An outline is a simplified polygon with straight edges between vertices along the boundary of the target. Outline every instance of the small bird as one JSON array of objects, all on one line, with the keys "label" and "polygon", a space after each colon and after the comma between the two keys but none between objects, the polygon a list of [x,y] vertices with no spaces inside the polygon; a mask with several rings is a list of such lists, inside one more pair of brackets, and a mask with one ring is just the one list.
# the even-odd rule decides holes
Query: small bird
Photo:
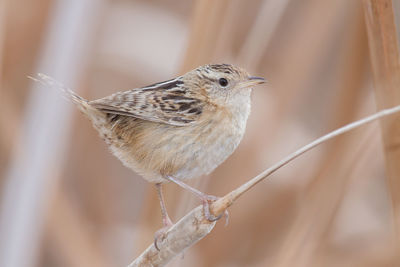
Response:
[{"label": "small bird", "polygon": [[251,76],[244,69],[228,64],[212,64],[199,67],[177,78],[130,90],[116,93],[100,99],[91,101],[84,99],[69,89],[64,87],[48,76],[39,73],[39,79],[33,79],[51,86],[58,86],[64,93],[91,121],[94,127],[105,141],[114,155],[126,166],[139,174],[148,181],[155,184],[160,202],[163,222],[164,227],[155,234],[155,245],[158,250],[157,241],[172,224],[165,207],[161,186],[164,182],[173,182],[197,195],[202,201],[206,218],[211,221],[219,219],[211,214],[209,208],[209,202],[216,200],[216,197],[205,194],[185,184],[183,180],[194,178],[210,173],[233,153],[239,144],[245,132],[246,124],[250,112],[252,86],[266,82],[263,78]]}]

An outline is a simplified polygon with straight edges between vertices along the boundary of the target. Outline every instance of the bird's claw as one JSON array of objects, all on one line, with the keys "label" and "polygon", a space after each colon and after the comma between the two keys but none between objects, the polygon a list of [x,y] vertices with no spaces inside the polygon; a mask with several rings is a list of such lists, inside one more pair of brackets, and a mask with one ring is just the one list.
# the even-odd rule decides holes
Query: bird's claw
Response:
[{"label": "bird's claw", "polygon": [[220,198],[212,195],[204,195],[204,197],[202,199],[201,198],[204,211],[204,215],[205,217],[208,221],[213,222],[219,220],[223,215],[225,218],[225,226],[228,224],[229,220],[229,213],[226,209],[224,212],[224,213],[217,216],[213,215],[210,210],[210,203],[214,202]]},{"label": "bird's claw", "polygon": [[166,234],[173,224],[171,220],[170,220],[168,216],[167,218],[163,218],[163,223],[164,227],[158,230],[154,235],[154,246],[159,252],[160,250],[159,243],[165,240],[166,236]]}]

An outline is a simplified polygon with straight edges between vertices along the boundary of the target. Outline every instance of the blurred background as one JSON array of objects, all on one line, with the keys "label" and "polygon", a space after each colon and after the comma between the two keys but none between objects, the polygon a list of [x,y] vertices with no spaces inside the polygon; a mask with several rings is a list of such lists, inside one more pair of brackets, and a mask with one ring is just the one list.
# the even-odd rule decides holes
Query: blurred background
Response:
[{"label": "blurred background", "polygon": [[[374,112],[386,104],[380,104],[373,89],[373,74],[368,43],[374,33],[366,23],[369,1],[327,0],[253,0],[249,1],[175,0],[0,0],[0,266],[126,266],[152,242],[154,233],[162,227],[160,210],[154,186],[123,166],[109,151],[89,122],[73,105],[62,98],[59,92],[33,82],[26,77],[41,72],[53,77],[88,99],[96,99],[115,92],[166,80],[206,63],[229,63],[241,66],[254,75],[268,78],[269,84],[253,91],[252,112],[244,139],[236,152],[213,173],[206,178],[190,181],[191,185],[210,194],[222,196],[303,145],[336,128]],[[400,193],[396,187],[400,172],[388,179],[385,153],[379,123],[373,123],[320,146],[289,164],[247,193],[231,208],[229,226],[220,221],[212,233],[171,262],[169,266],[325,266],[400,266],[395,230],[399,225],[397,203]],[[175,222],[200,203],[197,199],[170,183],[165,188],[167,207],[172,218]],[[393,6],[384,6],[400,14],[397,1]]]}]

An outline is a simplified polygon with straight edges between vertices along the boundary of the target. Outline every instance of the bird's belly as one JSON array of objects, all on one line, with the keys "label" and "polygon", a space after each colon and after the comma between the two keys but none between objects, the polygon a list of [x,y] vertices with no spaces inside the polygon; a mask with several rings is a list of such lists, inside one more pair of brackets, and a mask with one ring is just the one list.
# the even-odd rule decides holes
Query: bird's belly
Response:
[{"label": "bird's belly", "polygon": [[172,128],[166,124],[162,126],[154,124],[154,128],[147,124],[144,131],[133,133],[141,138],[134,138],[136,141],[127,146],[111,145],[111,150],[125,165],[141,175],[148,181],[157,183],[166,181],[163,177],[169,175],[181,180],[194,178],[211,172],[232,154],[242,139],[245,129],[234,124],[228,123],[215,122],[204,125],[195,125],[184,127],[176,127]]}]

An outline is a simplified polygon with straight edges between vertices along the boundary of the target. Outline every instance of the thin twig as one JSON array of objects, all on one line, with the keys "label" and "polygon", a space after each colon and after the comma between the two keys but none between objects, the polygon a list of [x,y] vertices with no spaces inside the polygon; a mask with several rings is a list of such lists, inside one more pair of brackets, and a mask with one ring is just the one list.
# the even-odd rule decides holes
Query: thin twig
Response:
[{"label": "thin twig", "polygon": [[211,211],[215,214],[220,214],[227,208],[232,205],[234,201],[257,184],[270,175],[299,156],[326,141],[340,135],[352,130],[363,125],[381,118],[395,113],[400,111],[400,105],[392,108],[385,109],[378,112],[374,114],[359,120],[346,125],[331,132],[323,136],[304,146],[296,151],[292,153],[258,175],[239,187],[218,200],[211,205]]},{"label": "thin twig", "polygon": [[[198,206],[179,221],[168,231],[159,251],[152,244],[135,260],[127,267],[142,266],[164,266],[173,258],[181,253],[187,248],[203,238],[213,229],[215,222],[210,222],[205,218],[202,210],[202,206]],[[382,110],[379,112],[359,120],[346,125],[323,136],[297,150],[239,187],[213,203],[210,208],[213,214],[217,215],[221,214],[230,206],[242,195],[267,177],[279,169],[304,153],[334,137],[343,134],[363,125],[381,118],[395,113],[400,111],[400,105],[392,108]]]}]

